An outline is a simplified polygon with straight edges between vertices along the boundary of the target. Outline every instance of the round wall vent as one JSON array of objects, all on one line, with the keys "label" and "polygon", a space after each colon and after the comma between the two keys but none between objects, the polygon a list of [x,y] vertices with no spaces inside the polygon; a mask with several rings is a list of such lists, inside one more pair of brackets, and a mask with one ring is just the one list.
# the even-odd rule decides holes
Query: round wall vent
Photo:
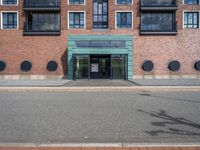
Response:
[{"label": "round wall vent", "polygon": [[148,60],[149,61],[145,61],[142,66],[142,69],[145,71],[152,71],[154,67],[154,65],[152,61]]},{"label": "round wall vent", "polygon": [[175,60],[173,62],[172,60],[169,64],[168,68],[172,71],[178,71],[180,68],[180,62]]},{"label": "round wall vent", "polygon": [[27,72],[31,70],[32,66],[32,63],[28,61],[23,61],[21,64],[21,68],[20,66],[21,71]]},{"label": "round wall vent", "polygon": [[197,61],[195,64],[195,69],[198,71],[200,71],[200,61]]},{"label": "round wall vent", "polygon": [[4,71],[6,67],[6,63],[4,61],[0,61],[0,71]]},{"label": "round wall vent", "polygon": [[47,65],[47,70],[51,72],[56,71],[58,67],[58,66],[57,62],[53,61],[49,61]]}]

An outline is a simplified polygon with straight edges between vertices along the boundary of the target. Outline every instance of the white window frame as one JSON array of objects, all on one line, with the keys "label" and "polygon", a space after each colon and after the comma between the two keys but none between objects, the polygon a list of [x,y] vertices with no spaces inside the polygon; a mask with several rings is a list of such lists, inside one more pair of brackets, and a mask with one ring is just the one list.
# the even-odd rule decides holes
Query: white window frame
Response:
[{"label": "white window frame", "polygon": [[[86,11],[69,11],[67,13],[67,21],[68,21],[67,25],[67,29],[70,30],[85,30],[86,28]],[[74,12],[74,13],[79,12],[83,12],[84,14],[84,28],[70,28],[69,21],[69,17],[70,19],[69,14],[69,13],[73,13]]]},{"label": "white window frame", "polygon": [[[185,4],[185,1],[184,3],[185,0],[183,0],[183,5],[196,5],[196,4]],[[197,4],[198,5],[200,5],[200,2],[199,0],[199,4]]]},{"label": "white window frame", "polygon": [[84,0],[84,3],[82,4],[70,4],[69,1],[70,0],[67,0],[67,4],[69,5],[86,5],[86,0]]},{"label": "white window frame", "polygon": [[[133,11],[127,10],[119,10],[115,11],[115,29],[126,30],[133,29],[134,25],[133,24],[134,24],[134,20],[133,19],[134,19],[134,15]],[[117,13],[121,13],[119,12],[131,12],[132,13],[132,27],[130,28],[117,28]]]},{"label": "white window frame", "polygon": [[[200,29],[200,11],[192,10],[184,10],[182,16],[183,20],[182,18],[182,25],[183,29],[189,30],[190,29]],[[199,27],[197,28],[185,28],[184,26],[184,22],[185,16],[184,18],[185,15],[184,14],[188,12],[195,12],[199,13]]]},{"label": "white window frame", "polygon": [[[19,28],[19,18],[18,14],[19,16],[18,11],[1,11],[0,14],[1,21],[1,25],[0,29],[3,30],[18,30]],[[17,13],[17,28],[9,29],[4,29],[3,26],[3,13]]]},{"label": "white window frame", "polygon": [[135,0],[132,0],[132,3],[130,4],[118,4],[117,1],[118,0],[115,0],[115,5],[120,5],[120,6],[123,5],[128,6],[133,5],[133,1]]},{"label": "white window frame", "polygon": [[17,4],[3,4],[3,0],[0,0],[0,5],[7,6],[18,6],[19,2],[19,0],[17,0]]}]

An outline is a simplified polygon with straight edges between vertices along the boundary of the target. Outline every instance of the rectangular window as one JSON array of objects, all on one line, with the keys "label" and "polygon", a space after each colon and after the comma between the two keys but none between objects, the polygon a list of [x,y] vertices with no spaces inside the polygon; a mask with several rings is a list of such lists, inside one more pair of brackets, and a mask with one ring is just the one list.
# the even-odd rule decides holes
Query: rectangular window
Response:
[{"label": "rectangular window", "polygon": [[17,22],[18,17],[17,16],[17,12],[2,12],[2,29],[17,29],[18,27],[17,28],[17,24],[18,20]]},{"label": "rectangular window", "polygon": [[73,5],[76,4],[84,4],[84,0],[69,0],[69,4]]},{"label": "rectangular window", "polygon": [[117,15],[117,19],[116,17],[117,25],[116,23],[117,28],[132,28],[132,12],[118,12],[116,13]]},{"label": "rectangular window", "polygon": [[94,40],[84,40],[80,41],[76,41],[76,46],[80,48],[97,48],[95,47],[102,48],[125,48],[126,46],[126,41],[110,40],[104,41],[106,40],[98,40],[100,41]]},{"label": "rectangular window", "polygon": [[199,13],[197,12],[185,12],[184,15],[184,28],[199,28]]},{"label": "rectangular window", "polygon": [[198,5],[199,4],[199,0],[184,0],[184,4],[194,5]]},{"label": "rectangular window", "polygon": [[38,32],[42,31],[46,32],[53,31],[59,31],[60,29],[60,14],[56,12],[55,13],[53,12],[33,12],[35,13],[31,13],[27,14],[27,18],[26,29],[29,31],[33,31]]},{"label": "rectangular window", "polygon": [[176,26],[175,13],[173,12],[142,12],[141,17],[141,30],[146,31],[172,31],[176,30]]},{"label": "rectangular window", "polygon": [[108,0],[93,0],[93,28],[108,28]]},{"label": "rectangular window", "polygon": [[4,5],[8,5],[6,4],[11,5],[17,5],[17,0],[2,0],[2,4]]},{"label": "rectangular window", "polygon": [[126,5],[128,5],[132,4],[132,0],[116,0],[117,4]]},{"label": "rectangular window", "polygon": [[80,28],[84,28],[84,12],[69,12],[69,28],[71,29],[75,28],[76,29]]}]

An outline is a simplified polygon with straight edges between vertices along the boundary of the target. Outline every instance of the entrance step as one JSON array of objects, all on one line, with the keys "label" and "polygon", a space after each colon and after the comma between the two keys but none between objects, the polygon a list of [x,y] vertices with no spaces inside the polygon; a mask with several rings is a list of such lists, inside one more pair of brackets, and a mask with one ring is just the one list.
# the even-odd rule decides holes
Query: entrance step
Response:
[{"label": "entrance step", "polygon": [[82,80],[75,80],[65,85],[68,86],[73,86],[71,87],[75,86],[73,87],[80,86],[137,86],[139,85],[135,83],[130,81],[122,80],[118,80],[102,79],[86,80],[80,79]]}]

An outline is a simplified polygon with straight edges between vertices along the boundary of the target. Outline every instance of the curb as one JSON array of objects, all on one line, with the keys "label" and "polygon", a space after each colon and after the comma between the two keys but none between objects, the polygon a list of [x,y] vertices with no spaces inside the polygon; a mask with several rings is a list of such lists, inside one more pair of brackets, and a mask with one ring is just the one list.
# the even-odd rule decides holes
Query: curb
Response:
[{"label": "curb", "polygon": [[183,92],[187,91],[196,92],[200,92],[200,86],[160,86],[114,86],[116,87],[112,86],[108,87],[109,86],[96,87],[98,86],[92,87],[86,86],[84,87],[0,87],[0,92],[107,92],[105,91],[112,92],[110,91],[116,92],[114,91],[121,92],[161,92]]},{"label": "curb", "polygon": [[199,147],[200,149],[200,143],[58,143],[54,144],[36,143],[0,143],[0,149],[1,150],[1,148],[7,148],[5,147],[15,148],[19,147],[24,148],[35,148],[39,147],[44,148],[64,148],[62,147],[69,148],[75,148],[79,147],[86,148],[93,148],[106,147],[119,148],[136,147]]}]

